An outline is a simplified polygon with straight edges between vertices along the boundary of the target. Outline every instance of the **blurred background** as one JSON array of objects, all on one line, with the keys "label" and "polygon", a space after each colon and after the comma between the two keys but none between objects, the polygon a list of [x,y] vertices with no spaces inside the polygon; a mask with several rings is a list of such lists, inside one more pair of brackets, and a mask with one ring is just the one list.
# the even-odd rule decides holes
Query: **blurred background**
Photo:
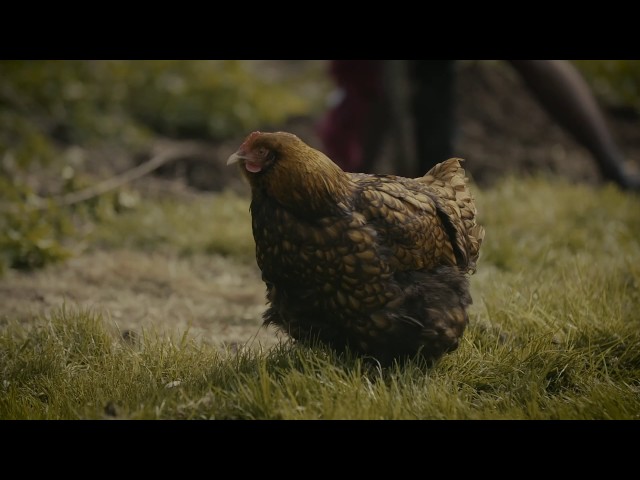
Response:
[{"label": "blurred background", "polygon": [[[370,377],[359,365],[343,369],[333,356],[286,349],[269,349],[257,357],[234,354],[279,344],[276,329],[262,326],[266,289],[256,262],[251,223],[249,190],[237,167],[227,167],[225,162],[252,130],[286,130],[325,152],[332,138],[337,146],[356,125],[349,116],[327,123],[348,97],[336,76],[335,61],[321,60],[0,61],[0,418],[453,418],[638,419],[640,392],[640,195],[605,178],[592,154],[548,113],[512,60],[451,61],[445,92],[452,97],[451,154],[465,159],[480,222],[486,229],[477,272],[471,279],[471,320],[460,349],[427,374],[416,368]],[[640,60],[582,60],[569,62],[585,81],[615,142],[616,157],[640,168]],[[399,108],[410,91],[408,78],[394,74],[383,77],[394,90],[387,135],[379,135],[374,159],[352,167],[378,173],[396,173],[407,166],[401,146],[410,124],[407,108]],[[355,86],[355,119],[369,120],[376,76],[368,72],[350,79]],[[200,342],[232,352],[228,360],[201,346]],[[402,64],[385,61],[390,73]],[[356,135],[355,151],[364,145]]]},{"label": "blurred background", "polygon": [[[318,134],[318,123],[336,99],[336,89],[326,60],[253,61],[168,61],[97,60],[93,61],[0,61],[0,72],[0,268],[34,269],[69,255],[63,243],[91,223],[135,208],[141,197],[232,190],[245,195],[248,191],[235,169],[226,168],[224,162],[249,132],[257,129],[291,131],[316,148],[324,148]],[[467,159],[466,169],[481,187],[488,187],[505,175],[547,174],[595,185],[601,183],[600,174],[590,155],[543,110],[517,75],[504,61],[456,61],[455,155]],[[572,61],[590,85],[625,156],[637,164],[640,159],[640,61],[616,60]],[[131,176],[103,190],[90,190],[105,180],[121,175],[163,154],[167,157],[148,173]],[[377,173],[394,173],[393,149],[385,144],[374,168]],[[89,188],[86,199],[68,195]]]}]

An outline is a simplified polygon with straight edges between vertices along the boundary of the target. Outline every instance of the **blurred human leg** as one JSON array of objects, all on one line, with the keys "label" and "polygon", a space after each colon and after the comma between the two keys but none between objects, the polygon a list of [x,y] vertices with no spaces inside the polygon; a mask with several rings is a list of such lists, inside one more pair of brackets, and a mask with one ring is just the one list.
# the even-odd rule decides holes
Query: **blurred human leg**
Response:
[{"label": "blurred human leg", "polygon": [[614,181],[623,188],[640,190],[640,173],[632,171],[628,166],[606,123],[603,115],[588,85],[577,69],[569,61],[557,60],[511,60],[509,61],[522,77],[525,82],[544,108],[591,153],[598,165],[602,175],[607,180]]}]

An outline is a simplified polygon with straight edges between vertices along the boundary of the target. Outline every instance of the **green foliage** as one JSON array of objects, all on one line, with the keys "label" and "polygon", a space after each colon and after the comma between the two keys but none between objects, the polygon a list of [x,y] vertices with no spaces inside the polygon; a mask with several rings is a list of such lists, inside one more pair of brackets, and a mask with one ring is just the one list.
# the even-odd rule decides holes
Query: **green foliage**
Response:
[{"label": "green foliage", "polygon": [[62,243],[72,232],[70,217],[77,219],[83,213],[93,220],[107,218],[128,204],[122,193],[115,193],[116,198],[96,199],[85,205],[71,208],[40,207],[34,199],[36,195],[71,192],[91,183],[83,176],[81,167],[69,152],[71,146],[87,149],[111,144],[132,154],[146,150],[153,135],[222,139],[264,126],[282,123],[288,116],[304,114],[319,106],[320,90],[309,96],[308,80],[293,61],[289,66],[290,75],[276,75],[265,70],[260,62],[223,60],[217,61],[170,60],[154,61],[110,60],[26,61],[0,61],[0,193],[4,202],[0,207],[0,255],[5,265],[18,268],[38,268],[68,255]]},{"label": "green foliage", "polygon": [[[120,142],[130,145],[140,141],[136,136],[143,134],[144,130],[127,120],[117,82],[110,84],[113,79],[101,71],[100,61],[1,61],[0,66],[0,103],[3,107],[0,122],[7,125],[16,125],[0,135],[0,149],[6,149],[15,156],[19,164],[26,165],[39,162],[54,155],[58,143],[69,144],[86,144],[91,141],[118,138]],[[34,156],[40,149],[43,154]]]},{"label": "green foliage", "polygon": [[631,107],[640,113],[640,61],[636,60],[575,60],[574,63],[583,74],[598,96],[602,99],[605,104],[621,107]]},{"label": "green foliage", "polygon": [[230,60],[220,61],[151,61],[139,62],[136,69],[137,75],[131,76],[131,68],[117,66],[127,79],[128,91],[125,96],[134,116],[143,123],[150,126],[156,131],[167,135],[212,138],[219,139],[258,128],[262,125],[281,123],[289,116],[309,112],[309,102],[295,93],[295,82],[276,83],[259,71],[252,72],[250,63]]},{"label": "green foliage", "polygon": [[[111,219],[119,213],[131,209],[137,203],[137,197],[125,189],[103,195],[77,205],[65,207],[56,204],[56,200],[45,201],[35,196],[32,189],[26,183],[10,181],[11,177],[20,180],[20,172],[15,175],[3,175],[0,167],[0,195],[3,199],[0,203],[0,275],[7,267],[24,270],[32,270],[69,258],[74,250],[82,241],[83,233],[90,225]],[[61,181],[63,192],[76,190],[87,186],[88,182],[80,175],[73,174]]]},{"label": "green foliage", "polygon": [[60,210],[52,205],[42,209],[36,209],[30,202],[30,193],[27,188],[8,184],[6,178],[0,176],[0,189],[6,202],[0,212],[0,273],[7,267],[21,269],[30,269],[42,267],[46,264],[67,258],[71,254],[63,245],[63,239],[73,231],[73,227],[65,216],[60,214]]},{"label": "green foliage", "polygon": [[220,61],[167,60],[158,61],[109,60],[87,61],[0,61],[0,134],[0,150],[8,149],[14,152],[18,162],[27,164],[36,160],[50,159],[51,140],[69,144],[87,144],[97,141],[117,141],[119,145],[136,149],[144,145],[152,131],[166,135],[218,139],[227,138],[267,124],[280,123],[292,115],[307,113],[315,105],[299,93],[301,77],[292,75],[286,82],[263,73],[252,62],[226,60]]}]

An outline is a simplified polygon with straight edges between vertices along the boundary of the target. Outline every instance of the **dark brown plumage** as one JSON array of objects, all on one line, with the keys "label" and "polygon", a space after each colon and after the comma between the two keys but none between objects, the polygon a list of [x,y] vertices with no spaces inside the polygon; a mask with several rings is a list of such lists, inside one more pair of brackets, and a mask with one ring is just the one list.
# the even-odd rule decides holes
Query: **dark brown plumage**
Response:
[{"label": "dark brown plumage", "polygon": [[485,229],[476,223],[476,209],[459,159],[450,159],[437,165],[423,177],[412,179],[394,176],[346,173],[322,153],[308,146],[295,135],[283,132],[269,133],[253,132],[229,159],[228,164],[238,162],[252,189],[251,212],[257,262],[267,287],[268,308],[264,315],[264,324],[274,324],[299,342],[308,343],[318,340],[340,350],[347,348],[389,364],[393,360],[418,354],[430,361],[456,348],[468,321],[467,308],[471,303],[467,275],[474,272]]}]

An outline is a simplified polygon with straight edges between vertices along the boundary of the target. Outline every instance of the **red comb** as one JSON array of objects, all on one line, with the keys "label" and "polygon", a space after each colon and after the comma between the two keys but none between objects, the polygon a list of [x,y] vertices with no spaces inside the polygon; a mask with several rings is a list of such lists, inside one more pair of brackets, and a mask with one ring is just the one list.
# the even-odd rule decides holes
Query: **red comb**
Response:
[{"label": "red comb", "polygon": [[260,135],[262,133],[259,131],[255,131],[248,135],[248,136],[243,143],[240,148],[244,149],[250,145],[254,141],[256,137]]}]

